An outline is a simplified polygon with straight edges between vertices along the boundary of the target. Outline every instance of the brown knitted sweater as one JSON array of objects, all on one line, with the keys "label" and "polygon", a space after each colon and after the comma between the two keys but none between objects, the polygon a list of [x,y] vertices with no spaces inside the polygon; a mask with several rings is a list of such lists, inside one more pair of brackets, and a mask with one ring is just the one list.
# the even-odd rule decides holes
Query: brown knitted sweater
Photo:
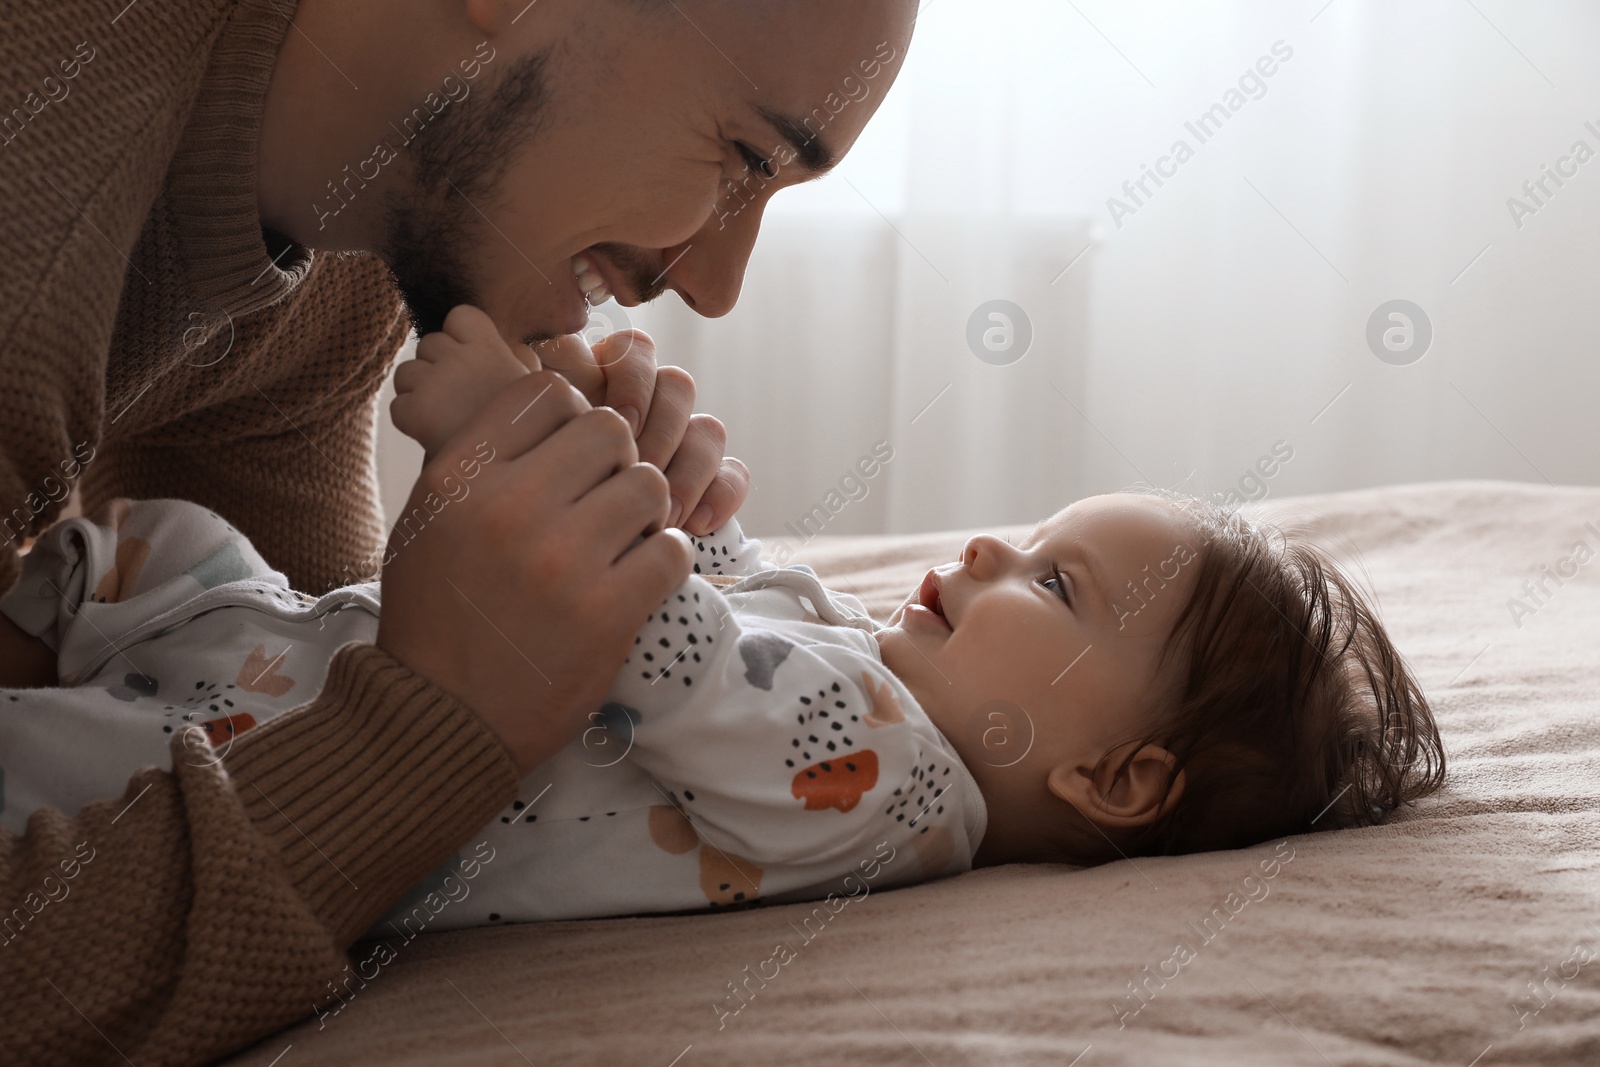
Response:
[{"label": "brown knitted sweater", "polygon": [[[295,0],[0,0],[0,318],[0,591],[15,583],[21,542],[55,517],[75,477],[90,510],[112,496],[189,498],[226,516],[298,588],[317,593],[348,580],[340,571],[382,545],[373,457],[374,395],[408,329],[384,269],[375,259],[286,249],[274,264],[260,231],[255,198],[256,148],[263,99]],[[125,792],[74,814],[36,812],[22,838],[0,831],[0,1062],[200,1063],[260,1038],[328,1001],[347,946],[411,886],[483,827],[514,794],[518,774],[502,744],[470,710],[369,645],[341,650],[317,701],[239,738],[220,767],[173,742],[174,773],[141,772]]]}]

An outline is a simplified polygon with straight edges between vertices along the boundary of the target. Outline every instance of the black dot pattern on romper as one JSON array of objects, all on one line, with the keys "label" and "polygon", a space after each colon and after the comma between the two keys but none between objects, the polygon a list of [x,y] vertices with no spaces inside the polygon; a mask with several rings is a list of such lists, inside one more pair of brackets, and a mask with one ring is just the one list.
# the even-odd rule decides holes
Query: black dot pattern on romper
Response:
[{"label": "black dot pattern on romper", "polygon": [[[856,747],[849,723],[859,721],[859,715],[849,701],[855,698],[853,689],[848,694],[836,680],[825,688],[799,695],[797,699],[797,735],[791,739],[791,749],[800,749],[800,757],[806,763],[851,751]],[[792,769],[797,764],[793,758],[785,758],[785,764]]]},{"label": "black dot pattern on romper", "polygon": [[721,618],[709,603],[703,603],[700,592],[692,590],[669,594],[657,611],[649,616],[624,667],[638,671],[640,676],[653,685],[662,680],[671,679],[691,688],[700,674],[699,667],[710,654],[721,628]]},{"label": "black dot pattern on romper", "polygon": [[885,815],[894,815],[896,823],[903,823],[912,828],[920,827],[920,833],[926,833],[938,815],[942,815],[947,809],[940,799],[954,787],[955,781],[951,778],[952,766],[942,753],[923,749],[918,752],[919,763],[913,767],[905,784],[895,790],[885,810]]},{"label": "black dot pattern on romper", "polygon": [[[235,710],[234,701],[221,695],[225,690],[219,687],[219,683],[202,680],[195,682],[189,696],[179,704],[164,705],[164,716],[171,719],[176,713],[182,721],[188,723],[220,715],[232,715]],[[164,732],[171,733],[173,728],[169,725],[164,727]],[[228,684],[225,689],[234,689],[234,684]]]},{"label": "black dot pattern on romper", "polygon": [[505,810],[500,819],[503,824],[508,824],[517,822],[530,823],[536,822],[538,817],[536,813],[526,811],[529,805],[527,801],[519,799],[513,801],[509,808]]},{"label": "black dot pattern on romper", "polygon": [[716,546],[691,535],[691,539],[696,547],[696,555],[693,569],[695,574],[714,573],[724,573],[724,563],[730,566],[738,562],[739,557],[731,555],[727,546]]}]

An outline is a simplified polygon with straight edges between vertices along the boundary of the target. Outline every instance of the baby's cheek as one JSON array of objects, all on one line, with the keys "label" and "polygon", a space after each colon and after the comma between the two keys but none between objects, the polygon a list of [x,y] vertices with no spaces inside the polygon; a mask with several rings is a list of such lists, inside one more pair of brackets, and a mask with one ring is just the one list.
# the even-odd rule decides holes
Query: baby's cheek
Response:
[{"label": "baby's cheek", "polygon": [[[1011,619],[963,618],[958,631],[952,634],[941,650],[945,662],[971,682],[980,683],[984,689],[1016,695],[1016,689],[1033,689],[1034,683],[1050,664],[1061,658],[1062,645],[1059,633],[1047,640],[1038,627],[1018,625]],[[1044,680],[1054,676],[1054,670]],[[1066,664],[1064,660],[1055,670]]]},{"label": "baby's cheek", "polygon": [[1000,701],[1022,706],[1037,701],[1050,678],[1041,674],[1042,656],[1006,640],[957,640],[954,635],[940,647],[929,651],[931,662],[925,671],[963,714],[971,715],[992,702]]}]

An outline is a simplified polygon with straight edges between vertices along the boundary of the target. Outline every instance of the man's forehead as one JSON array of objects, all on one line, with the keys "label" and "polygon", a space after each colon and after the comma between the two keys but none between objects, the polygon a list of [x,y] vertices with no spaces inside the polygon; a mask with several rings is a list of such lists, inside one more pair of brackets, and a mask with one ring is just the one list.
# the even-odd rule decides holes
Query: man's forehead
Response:
[{"label": "man's forehead", "polygon": [[756,117],[772,127],[800,165],[814,176],[826,173],[852,148],[881,102],[888,86],[887,76],[871,82],[857,75],[846,74],[851,83],[846,90],[836,87],[817,92],[815,101],[803,94],[792,94],[788,102],[752,101],[750,107]]}]

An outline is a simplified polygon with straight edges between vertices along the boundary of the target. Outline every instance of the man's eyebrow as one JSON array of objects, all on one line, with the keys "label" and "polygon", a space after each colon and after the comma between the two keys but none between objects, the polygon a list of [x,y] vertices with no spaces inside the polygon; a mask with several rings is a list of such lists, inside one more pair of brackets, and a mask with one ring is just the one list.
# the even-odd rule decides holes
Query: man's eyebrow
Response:
[{"label": "man's eyebrow", "polygon": [[825,174],[837,165],[838,159],[825,145],[819,134],[812,132],[804,123],[771,108],[759,107],[759,114],[773,126],[795,153],[796,158],[803,168],[815,176]]}]

